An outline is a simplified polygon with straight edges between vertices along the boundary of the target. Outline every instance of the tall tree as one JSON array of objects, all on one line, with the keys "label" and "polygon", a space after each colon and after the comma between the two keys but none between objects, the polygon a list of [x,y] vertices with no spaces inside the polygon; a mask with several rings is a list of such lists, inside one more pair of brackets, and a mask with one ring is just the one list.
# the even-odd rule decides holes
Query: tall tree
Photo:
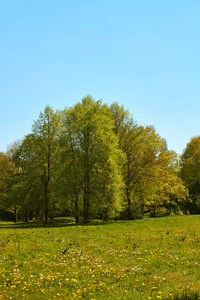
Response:
[{"label": "tall tree", "polygon": [[38,200],[36,202],[40,208],[40,212],[44,215],[45,223],[48,222],[50,206],[54,200],[53,194],[54,192],[54,177],[57,169],[59,146],[59,130],[61,122],[61,113],[57,111],[55,113],[51,107],[46,106],[43,113],[41,112],[37,121],[34,122],[32,129],[32,133],[26,136],[21,146],[15,154],[13,158],[17,166],[18,163],[22,170],[22,182],[21,189],[25,198],[31,200],[35,199],[35,194]]},{"label": "tall tree", "polygon": [[18,140],[8,146],[8,148],[6,152],[7,162],[8,162],[7,167],[4,171],[4,183],[5,191],[4,204],[6,209],[14,213],[15,218],[15,222],[17,223],[18,217],[18,210],[20,206],[19,202],[20,202],[18,195],[19,196],[17,193],[14,197],[14,191],[15,191],[18,184],[18,177],[21,170],[15,165],[12,159],[13,154],[22,142]]},{"label": "tall tree", "polygon": [[0,207],[1,209],[6,207],[5,199],[7,194],[7,189],[6,180],[8,171],[11,169],[12,165],[10,158],[7,153],[1,152],[0,153]]},{"label": "tall tree", "polygon": [[[93,212],[105,214],[120,208],[120,199],[119,195],[122,189],[123,183],[120,172],[120,167],[123,160],[123,155],[118,146],[118,140],[113,131],[114,124],[108,106],[99,101],[95,101],[89,96],[82,99],[82,102],[78,103],[72,108],[65,111],[64,124],[64,128],[62,140],[66,146],[66,155],[68,175],[73,176],[74,187],[82,198],[83,204],[83,222],[88,223]],[[76,195],[77,202],[78,200],[78,195]],[[69,170],[75,170],[73,173]]]},{"label": "tall tree", "polygon": [[174,155],[168,151],[166,143],[156,132],[154,126],[137,126],[134,122],[128,110],[125,110],[123,106],[119,106],[117,103],[113,103],[110,107],[115,124],[114,130],[119,139],[119,146],[126,156],[126,159],[123,168],[123,177],[126,189],[127,218],[132,218],[132,211],[140,211],[143,216],[147,202],[156,212],[158,206],[169,200],[170,190],[172,196],[172,189],[176,197],[185,197],[185,191],[182,182],[172,170],[174,170],[176,164],[174,163],[175,159]]},{"label": "tall tree", "polygon": [[[119,139],[119,143],[121,150],[125,153],[126,159],[123,168],[123,177],[126,189],[127,215],[128,218],[131,217],[132,205],[132,200],[135,195],[138,199],[138,194],[143,195],[140,199],[141,199],[141,206],[142,214],[144,213],[144,194],[149,194],[146,192],[144,193],[144,188],[145,186],[148,190],[153,183],[153,177],[154,167],[156,163],[159,153],[164,146],[163,142],[157,134],[152,126],[148,126],[145,128],[142,126],[137,126],[134,122],[128,110],[125,110],[123,106],[119,106],[117,103],[113,103],[110,108],[112,113],[113,118],[115,122],[115,126],[114,130]],[[143,193],[139,193],[138,187],[142,187],[140,188],[143,189]]]},{"label": "tall tree", "polygon": [[115,103],[111,104],[110,108],[114,122],[114,131],[119,140],[119,145],[121,149],[125,155],[125,159],[123,167],[123,179],[125,184],[126,192],[126,196],[128,208],[128,211],[130,211],[131,201],[130,197],[131,191],[131,173],[133,173],[133,169],[131,169],[131,165],[136,158],[137,149],[136,148],[139,143],[140,137],[140,130],[136,124],[134,123],[132,118],[128,110],[126,110],[123,106],[119,106],[119,104],[115,102]]},{"label": "tall tree", "polygon": [[193,202],[193,206],[194,206],[192,209],[197,211],[197,208],[200,209],[200,136],[194,136],[187,145],[181,157],[180,165],[181,169],[180,172],[180,176],[185,183],[189,190],[189,193],[191,198]]},{"label": "tall tree", "polygon": [[49,215],[49,208],[50,200],[53,200],[52,193],[53,195],[53,181],[54,175],[56,171],[58,159],[59,143],[59,130],[61,122],[61,113],[58,111],[54,112],[52,108],[48,106],[46,106],[43,113],[40,113],[39,119],[35,122],[32,128],[33,134],[33,139],[32,143],[33,149],[35,153],[35,166],[39,173],[41,181],[44,200],[44,205],[45,223],[49,222],[48,221]]},{"label": "tall tree", "polygon": [[13,179],[13,184],[11,184],[10,194],[15,201],[21,206],[20,210],[23,217],[28,221],[28,214],[31,220],[33,216],[33,212],[41,210],[41,203],[43,203],[41,193],[42,195],[42,188],[40,171],[38,167],[38,159],[36,149],[34,144],[35,138],[33,134],[28,134],[23,140],[21,144],[12,155],[12,160],[15,166],[16,170],[20,170],[17,172],[17,176],[10,177]]}]

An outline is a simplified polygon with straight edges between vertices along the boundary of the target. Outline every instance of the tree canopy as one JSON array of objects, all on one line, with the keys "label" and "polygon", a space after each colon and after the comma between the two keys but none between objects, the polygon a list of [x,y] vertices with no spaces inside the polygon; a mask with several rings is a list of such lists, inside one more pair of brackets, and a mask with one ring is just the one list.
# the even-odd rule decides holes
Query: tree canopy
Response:
[{"label": "tree canopy", "polygon": [[[35,217],[46,223],[52,218],[59,215],[69,215],[74,217],[77,223],[81,221],[87,223],[94,218],[100,218],[104,220],[111,218],[128,218],[143,217],[145,212],[150,212],[152,216],[156,216],[159,209],[170,209],[182,206],[188,199],[187,186],[191,192],[197,187],[199,180],[198,164],[199,154],[197,150],[199,141],[195,139],[187,148],[181,159],[183,165],[179,166],[179,159],[176,153],[168,150],[166,142],[151,125],[146,127],[137,125],[129,111],[115,102],[109,106],[100,100],[95,100],[89,95],[73,106],[66,108],[62,111],[54,111],[52,107],[46,106],[32,126],[32,131],[19,142],[14,144],[6,153],[0,153],[0,201],[1,209],[14,211],[19,214],[21,218],[27,221]],[[183,183],[183,179],[187,187]]]},{"label": "tree canopy", "polygon": [[180,176],[189,190],[190,197],[193,204],[193,209],[200,211],[200,136],[194,136],[187,145],[181,157],[180,166],[181,164]]}]

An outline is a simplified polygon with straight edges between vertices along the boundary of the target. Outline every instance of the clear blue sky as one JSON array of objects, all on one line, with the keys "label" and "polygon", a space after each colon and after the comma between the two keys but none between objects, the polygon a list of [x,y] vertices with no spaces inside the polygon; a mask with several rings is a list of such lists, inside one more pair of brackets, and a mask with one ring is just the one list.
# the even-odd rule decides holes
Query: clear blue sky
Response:
[{"label": "clear blue sky", "polygon": [[138,1],[130,0],[78,0],[74,1],[62,0],[0,0],[0,137],[0,151],[5,151],[9,144],[31,132],[31,127],[33,123],[47,104],[56,109],[72,105],[81,100],[85,95],[90,94],[96,99],[100,99],[109,104],[115,101],[129,109],[138,124],[145,125],[154,125],[158,133],[167,140],[168,147],[181,154],[190,138],[196,135],[200,135],[200,7],[200,0],[142,0]]}]

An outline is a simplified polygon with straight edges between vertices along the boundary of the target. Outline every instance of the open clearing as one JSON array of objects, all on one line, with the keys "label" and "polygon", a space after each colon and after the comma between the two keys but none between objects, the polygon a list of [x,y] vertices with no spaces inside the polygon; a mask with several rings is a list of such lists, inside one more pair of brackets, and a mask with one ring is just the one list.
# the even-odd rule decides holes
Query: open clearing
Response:
[{"label": "open clearing", "polygon": [[16,225],[9,223],[0,222],[0,299],[106,299],[184,299],[181,295],[184,291],[195,297],[186,299],[197,299],[200,291],[200,216],[194,216],[171,217],[130,221],[105,222],[88,225],[77,225],[73,223],[67,223],[65,219],[57,223],[44,226],[32,223],[26,225],[21,223]]}]

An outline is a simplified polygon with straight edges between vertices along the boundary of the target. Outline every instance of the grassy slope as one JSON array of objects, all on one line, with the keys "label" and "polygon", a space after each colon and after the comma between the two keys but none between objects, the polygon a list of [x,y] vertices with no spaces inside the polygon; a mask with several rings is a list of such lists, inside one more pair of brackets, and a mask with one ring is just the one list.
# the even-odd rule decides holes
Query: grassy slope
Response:
[{"label": "grassy slope", "polygon": [[182,217],[173,217],[132,221],[126,221],[110,222],[97,225],[86,225],[63,224],[45,227],[14,225],[7,223],[0,223],[0,299],[85,299],[173,299],[174,295],[184,290],[195,291],[199,292],[200,282],[200,216],[184,216]]}]

